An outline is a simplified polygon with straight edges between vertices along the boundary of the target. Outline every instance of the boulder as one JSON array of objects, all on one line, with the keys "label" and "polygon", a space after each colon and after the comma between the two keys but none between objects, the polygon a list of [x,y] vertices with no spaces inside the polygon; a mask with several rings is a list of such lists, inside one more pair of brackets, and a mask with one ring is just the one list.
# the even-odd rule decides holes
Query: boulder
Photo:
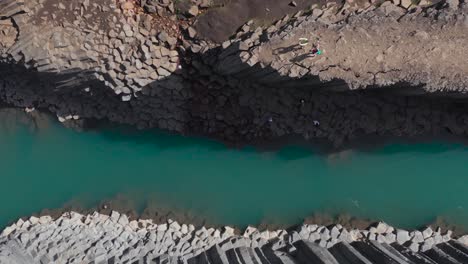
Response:
[{"label": "boulder", "polygon": [[332,239],[335,238],[335,239],[338,238],[339,234],[340,236],[340,231],[337,226],[335,226],[331,229],[330,234]]},{"label": "boulder", "polygon": [[450,230],[448,230],[446,234],[442,236],[443,241],[446,242],[450,241],[451,240],[451,236],[453,232]]},{"label": "boulder", "polygon": [[320,236],[321,240],[327,241],[331,238],[330,234],[330,231],[326,228],[325,228],[320,232]]},{"label": "boulder", "polygon": [[187,12],[189,14],[187,15],[193,16],[197,16],[199,13],[199,9],[197,5],[192,5]]},{"label": "boulder", "polygon": [[225,226],[224,229],[224,231],[222,235],[222,238],[225,238],[223,239],[234,236],[234,229],[228,226]]},{"label": "boulder", "polygon": [[458,9],[458,8],[460,4],[460,0],[447,0],[448,6],[449,4],[450,9],[454,10]]},{"label": "boulder", "polygon": [[411,241],[417,243],[421,243],[425,240],[424,239],[422,232],[418,231],[414,231],[412,232],[411,233],[412,238]]},{"label": "boulder", "polygon": [[396,242],[396,235],[393,233],[388,233],[385,235],[385,239],[387,244],[391,244],[395,242]]},{"label": "boulder", "polygon": [[459,242],[467,246],[468,246],[468,235],[465,235],[463,236],[458,239],[458,243]]},{"label": "boulder", "polygon": [[433,232],[433,230],[429,227],[428,227],[422,231],[423,237],[425,239],[426,239],[432,236]]},{"label": "boulder", "polygon": [[309,236],[308,240],[311,241],[315,242],[316,241],[320,239],[320,234],[316,232],[312,233],[309,235]]},{"label": "boulder", "polygon": [[409,241],[411,238],[408,231],[404,230],[397,230],[396,238],[397,244],[398,242],[401,246],[402,245]]},{"label": "boulder", "polygon": [[386,233],[387,233],[387,229],[390,227],[385,223],[383,222],[379,222],[376,227],[375,229],[375,233],[381,234]]},{"label": "boulder", "polygon": [[188,27],[187,31],[190,38],[195,38],[197,32],[196,31],[193,27]]},{"label": "boulder", "polygon": [[412,1],[410,0],[401,0],[401,5],[402,7],[407,9],[412,6]]},{"label": "boulder", "polygon": [[256,228],[249,226],[248,226],[245,231],[243,235],[243,236],[247,238],[248,237],[249,237],[254,233],[258,231]]},{"label": "boulder", "polygon": [[190,231],[188,231],[188,226],[186,224],[182,224],[181,229],[180,230],[182,234],[186,234]]},{"label": "boulder", "polygon": [[173,221],[175,222],[170,223],[169,228],[170,229],[174,231],[180,231],[181,229],[181,227],[177,221]]},{"label": "boulder", "polygon": [[161,224],[160,226],[159,224],[156,230],[159,232],[163,232],[167,230],[168,230],[168,228],[167,224]]},{"label": "boulder", "polygon": [[414,243],[413,241],[409,247],[409,249],[413,251],[414,252],[419,252],[420,246],[418,243]]}]

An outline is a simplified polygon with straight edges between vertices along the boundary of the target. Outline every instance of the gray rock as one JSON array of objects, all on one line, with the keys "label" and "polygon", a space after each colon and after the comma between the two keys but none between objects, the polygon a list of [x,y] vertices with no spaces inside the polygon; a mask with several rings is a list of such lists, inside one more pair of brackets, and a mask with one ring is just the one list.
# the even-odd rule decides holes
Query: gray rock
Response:
[{"label": "gray rock", "polygon": [[404,230],[397,230],[396,239],[399,244],[402,245],[409,241],[411,238],[408,231]]},{"label": "gray rock", "polygon": [[447,2],[449,5],[450,9],[454,10],[458,9],[458,8],[460,4],[460,0],[447,0]]},{"label": "gray rock", "polygon": [[311,241],[316,241],[320,239],[320,234],[315,232],[313,234],[312,232],[309,236],[308,240]]},{"label": "gray rock", "polygon": [[388,233],[385,235],[385,239],[387,244],[391,244],[396,242],[396,235],[393,233]]},{"label": "gray rock", "polygon": [[432,236],[433,234],[433,230],[429,227],[428,227],[422,231],[423,237],[425,239],[426,239]]},{"label": "gray rock", "polygon": [[442,236],[443,241],[446,242],[450,240],[451,240],[451,236],[453,232],[450,230],[448,230],[446,234]]},{"label": "gray rock", "polygon": [[409,247],[409,249],[413,251],[414,252],[419,252],[420,246],[418,243],[414,243],[413,241]]},{"label": "gray rock", "polygon": [[378,234],[376,238],[376,240],[380,243],[386,243],[386,237],[384,235],[380,234]]},{"label": "gray rock", "polygon": [[301,228],[299,232],[299,235],[304,239],[308,239],[309,235],[310,237],[310,232],[307,228],[306,226],[301,226]]},{"label": "gray rock", "polygon": [[319,246],[325,248],[327,247],[327,241],[322,239],[321,241],[320,239]]},{"label": "gray rock", "polygon": [[390,227],[385,223],[381,222],[379,222],[375,229],[375,233],[376,233],[380,234],[387,233],[387,229]]},{"label": "gray rock", "polygon": [[117,223],[119,218],[120,218],[120,213],[119,213],[116,211],[112,211],[112,212],[110,216],[110,220],[111,220]]},{"label": "gray rock", "polygon": [[413,242],[418,243],[422,243],[424,240],[423,234],[419,231],[415,231],[411,232],[412,239],[410,240]]},{"label": "gray rock", "polygon": [[339,237],[338,236],[340,235],[340,233],[339,229],[335,226],[331,229],[330,234],[330,235],[332,239],[335,238],[335,239]]},{"label": "gray rock", "polygon": [[159,76],[166,77],[171,75],[171,73],[165,69],[163,68],[158,68],[157,71]]},{"label": "gray rock", "polygon": [[177,39],[173,37],[168,37],[166,42],[171,46],[171,47],[176,45],[177,43]]},{"label": "gray rock", "polygon": [[321,240],[327,241],[331,238],[330,233],[330,231],[326,228],[325,228],[321,230],[320,235]]},{"label": "gray rock", "polygon": [[167,41],[169,37],[170,36],[166,33],[168,32],[162,31],[158,34],[158,39],[163,42],[167,42]]},{"label": "gray rock", "polygon": [[351,243],[353,241],[350,234],[346,229],[342,229],[342,230],[339,236],[338,235],[338,240],[343,241],[349,243]]},{"label": "gray rock", "polygon": [[[120,224],[124,226],[128,225],[129,223],[128,217],[127,216],[123,214],[123,215],[120,216],[118,222]],[[122,99],[123,101],[123,96]],[[131,99],[131,96],[130,97]]]},{"label": "gray rock", "polygon": [[433,237],[435,246],[436,245],[444,242],[443,241],[442,235],[441,235],[438,233],[436,233]]},{"label": "gray rock", "polygon": [[124,24],[123,28],[124,32],[127,37],[133,37],[134,33],[131,27],[129,26],[131,25],[125,24]]},{"label": "gray rock", "polygon": [[465,235],[461,237],[459,239],[458,237],[458,242],[459,242],[464,245],[468,246],[468,235]]}]

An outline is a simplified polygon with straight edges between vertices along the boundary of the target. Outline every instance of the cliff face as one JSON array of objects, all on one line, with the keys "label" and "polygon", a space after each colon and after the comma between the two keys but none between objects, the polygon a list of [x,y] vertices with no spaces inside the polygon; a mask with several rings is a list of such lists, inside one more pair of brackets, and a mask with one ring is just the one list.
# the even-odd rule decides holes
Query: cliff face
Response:
[{"label": "cliff face", "polygon": [[[8,104],[20,107],[46,109],[56,114],[61,122],[85,119],[106,119],[143,128],[155,127],[186,134],[204,134],[232,142],[247,142],[295,134],[310,138],[325,138],[337,144],[352,137],[369,134],[404,135],[438,134],[447,130],[456,135],[464,135],[468,129],[467,102],[463,99],[468,77],[464,55],[468,54],[468,22],[465,5],[439,3],[436,7],[418,7],[408,11],[389,2],[378,7],[367,5],[365,9],[331,4],[321,8],[314,7],[309,13],[287,17],[266,28],[255,28],[252,22],[247,23],[232,40],[217,44],[199,39],[192,20],[180,20],[164,10],[155,14],[144,13],[139,7],[124,1],[101,0],[92,2],[84,0],[65,3],[55,0],[35,1],[3,0],[0,7],[0,98]],[[307,53],[318,38],[323,54],[312,58]],[[414,96],[436,92],[445,95],[455,93],[457,99]],[[305,37],[311,42],[307,48],[300,48],[297,43],[299,37]]]}]

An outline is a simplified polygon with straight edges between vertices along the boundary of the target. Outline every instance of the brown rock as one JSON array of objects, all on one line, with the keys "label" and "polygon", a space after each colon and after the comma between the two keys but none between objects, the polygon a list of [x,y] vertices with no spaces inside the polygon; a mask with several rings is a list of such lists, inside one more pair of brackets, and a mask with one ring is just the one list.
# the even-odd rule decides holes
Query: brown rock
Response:
[{"label": "brown rock", "polygon": [[198,6],[195,5],[191,6],[187,13],[193,16],[197,16],[199,14],[199,10]]},{"label": "brown rock", "polygon": [[407,8],[408,8],[412,5],[412,1],[410,0],[402,0],[401,3],[402,7]]},{"label": "brown rock", "polygon": [[123,10],[127,10],[134,9],[135,6],[134,5],[132,2],[127,2],[129,1],[125,2],[121,5],[121,7]]},{"label": "brown rock", "polygon": [[189,27],[188,29],[188,33],[190,38],[194,38],[196,35],[196,31],[193,27]]}]

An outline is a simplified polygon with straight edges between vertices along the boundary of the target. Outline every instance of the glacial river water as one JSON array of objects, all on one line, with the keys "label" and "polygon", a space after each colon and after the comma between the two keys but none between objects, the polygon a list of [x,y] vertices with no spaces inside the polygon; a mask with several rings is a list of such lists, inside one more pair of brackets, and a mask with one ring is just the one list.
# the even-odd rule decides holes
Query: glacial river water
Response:
[{"label": "glacial river water", "polygon": [[72,201],[88,206],[95,206],[99,201],[121,195],[135,201],[136,206],[153,203],[190,211],[208,218],[217,223],[238,225],[257,224],[264,221],[287,224],[297,224],[305,217],[317,212],[339,213],[344,212],[357,216],[375,219],[382,219],[391,224],[407,228],[418,227],[431,221],[438,216],[444,216],[468,227],[468,147],[450,143],[391,144],[369,151],[349,151],[332,155],[320,154],[313,150],[291,145],[273,152],[259,151],[253,148],[235,149],[227,148],[223,144],[205,139],[185,137],[158,132],[141,132],[115,128],[81,133],[66,129],[52,121],[38,131],[10,121],[0,127],[0,187],[0,228],[21,216],[26,216],[45,208],[58,208]]}]

